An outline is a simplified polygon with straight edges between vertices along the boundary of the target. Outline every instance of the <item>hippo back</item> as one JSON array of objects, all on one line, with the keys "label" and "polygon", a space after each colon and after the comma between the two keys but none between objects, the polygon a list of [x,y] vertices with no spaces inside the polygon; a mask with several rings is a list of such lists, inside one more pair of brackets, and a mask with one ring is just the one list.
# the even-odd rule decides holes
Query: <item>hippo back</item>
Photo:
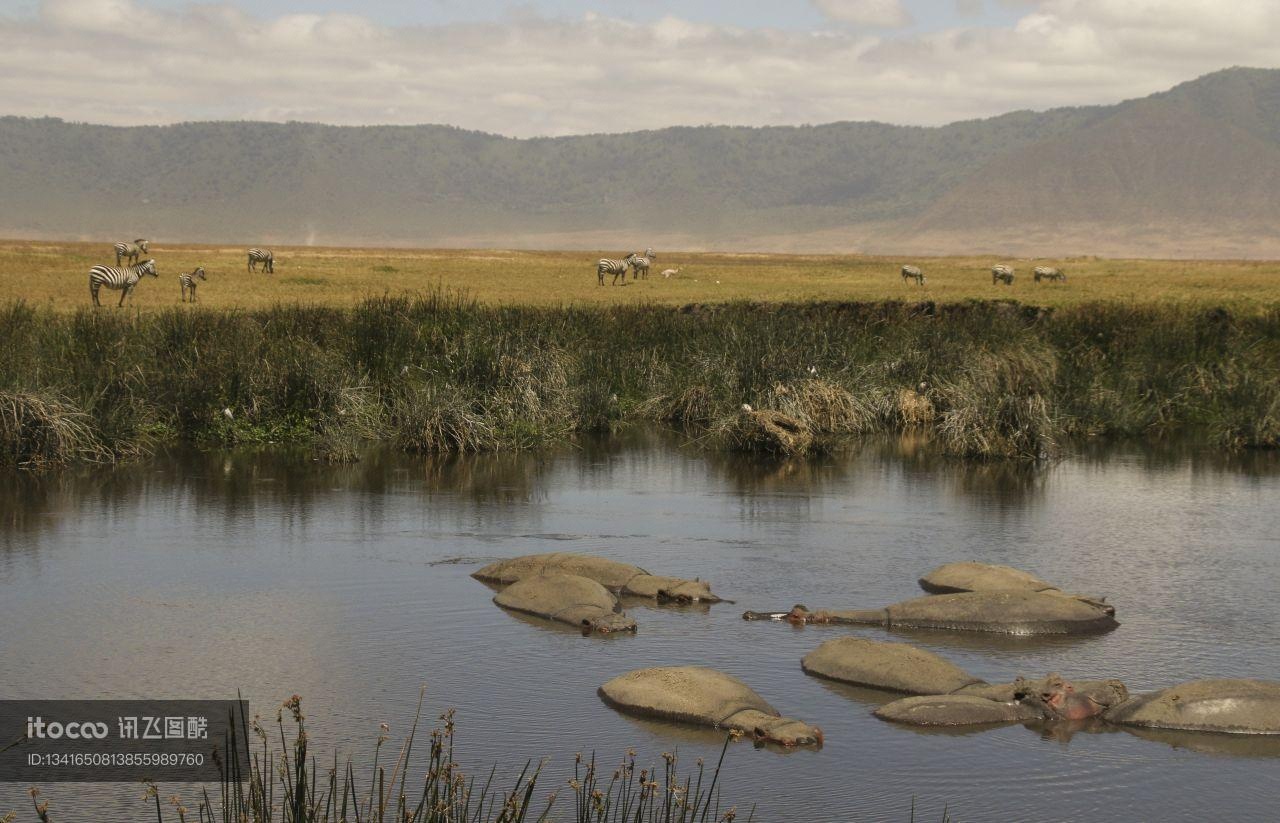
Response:
[{"label": "hippo back", "polygon": [[606,703],[618,709],[648,716],[678,721],[718,725],[743,710],[752,710],[776,717],[780,714],[756,692],[738,679],[710,668],[695,666],[673,666],[634,670],[613,678],[600,687],[599,694]]},{"label": "hippo back", "polygon": [[1041,718],[1041,713],[1034,708],[1015,702],[999,702],[979,697],[964,695],[929,695],[909,697],[894,701],[878,708],[873,714],[880,719],[911,725],[952,727],[978,725],[988,725],[1034,721]]},{"label": "hippo back", "polygon": [[996,591],[963,593],[925,596],[889,606],[885,609],[888,627],[998,632],[1016,634],[1083,634],[1109,631],[1119,625],[1106,609],[1080,599],[1026,591]]},{"label": "hippo back", "polygon": [[921,588],[930,593],[939,594],[980,591],[1017,590],[1038,592],[1057,588],[1030,573],[1007,566],[974,562],[957,562],[942,565],[925,574],[918,581]]},{"label": "hippo back", "polygon": [[1107,711],[1103,719],[1116,724],[1153,728],[1243,734],[1280,734],[1280,682],[1248,679],[1215,679],[1189,682],[1131,699]]},{"label": "hippo back", "polygon": [[618,612],[618,599],[596,581],[574,575],[556,574],[544,574],[522,578],[494,596],[494,602],[502,607],[575,625],[587,625]]},{"label": "hippo back", "polygon": [[881,642],[858,637],[842,637],[825,642],[802,659],[802,668],[806,673],[835,681],[908,694],[923,695],[946,694],[983,681],[971,675],[938,655],[906,644]]},{"label": "hippo back", "polygon": [[551,572],[556,572],[589,578],[610,589],[621,589],[636,575],[647,574],[645,570],[635,566],[592,556],[565,552],[555,552],[498,560],[471,574],[476,579],[502,583],[509,583],[534,575]]}]

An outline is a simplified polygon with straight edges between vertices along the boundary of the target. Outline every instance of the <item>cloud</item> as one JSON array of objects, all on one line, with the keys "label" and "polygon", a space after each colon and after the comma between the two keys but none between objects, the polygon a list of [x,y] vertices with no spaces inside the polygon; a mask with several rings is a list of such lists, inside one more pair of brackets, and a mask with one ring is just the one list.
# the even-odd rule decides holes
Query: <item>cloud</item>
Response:
[{"label": "cloud", "polygon": [[44,116],[121,125],[215,119],[311,120],[338,124],[441,123],[516,136],[622,131],[710,123],[753,125],[869,120],[928,125],[1030,108],[1110,102],[1154,92],[1227,65],[1280,66],[1271,34],[1280,29],[1280,4],[1264,0],[1048,0],[1022,5],[1015,23],[888,35],[851,24],[806,31],[746,28],[685,20],[672,15],[646,24],[596,14],[569,20],[522,14],[491,23],[392,27],[353,15],[295,14],[262,19],[218,3],[161,9],[130,0],[44,0],[35,16],[0,18],[0,114]]},{"label": "cloud", "polygon": [[900,0],[813,0],[813,5],[821,12],[832,20],[870,27],[887,28],[897,28],[907,26],[912,22],[912,18]]}]

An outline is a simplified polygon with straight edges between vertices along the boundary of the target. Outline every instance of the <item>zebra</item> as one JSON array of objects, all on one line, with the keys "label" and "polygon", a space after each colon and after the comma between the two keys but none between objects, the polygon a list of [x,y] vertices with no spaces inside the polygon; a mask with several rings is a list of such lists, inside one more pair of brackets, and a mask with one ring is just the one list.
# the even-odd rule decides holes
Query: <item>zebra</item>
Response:
[{"label": "zebra", "polygon": [[138,238],[131,243],[120,242],[114,243],[114,249],[116,256],[116,266],[120,267],[122,258],[127,259],[131,265],[136,264],[141,254],[149,252],[149,240]]},{"label": "zebra", "polygon": [[264,263],[264,272],[269,273],[274,273],[274,261],[272,251],[268,249],[254,248],[249,248],[248,253],[247,271],[257,271],[257,267],[258,263]]},{"label": "zebra", "polygon": [[122,307],[126,298],[130,296],[143,275],[158,277],[154,258],[143,263],[123,268],[102,265],[94,266],[89,273],[89,286],[94,306],[100,307],[99,290],[102,285],[110,289],[123,291],[117,307]]},{"label": "zebra", "polygon": [[632,260],[631,265],[634,270],[633,279],[640,279],[642,272],[645,279],[647,279],[651,261],[656,260],[657,255],[652,248],[647,248],[643,254],[637,253],[630,255]]},{"label": "zebra", "polygon": [[914,279],[918,285],[922,285],[926,282],[926,278],[921,269],[913,265],[904,265],[901,270],[901,276],[904,282]]},{"label": "zebra", "polygon": [[182,302],[186,302],[188,289],[190,292],[191,302],[196,302],[197,277],[200,280],[207,280],[204,268],[200,266],[190,273],[183,273],[179,275],[179,279],[182,293]]},{"label": "zebra", "polygon": [[635,255],[631,254],[620,260],[605,258],[600,259],[597,265],[598,285],[604,286],[604,278],[606,274],[612,274],[614,278],[612,284],[616,286],[619,275],[623,278],[624,285],[627,270],[632,264]]},{"label": "zebra", "polygon": [[1041,266],[1035,267],[1033,275],[1035,282],[1040,282],[1043,280],[1066,283],[1066,274],[1058,268]]},{"label": "zebra", "polygon": [[995,266],[991,269],[993,285],[999,282],[1003,282],[1006,286],[1012,286],[1015,271],[1012,267],[1001,264]]}]

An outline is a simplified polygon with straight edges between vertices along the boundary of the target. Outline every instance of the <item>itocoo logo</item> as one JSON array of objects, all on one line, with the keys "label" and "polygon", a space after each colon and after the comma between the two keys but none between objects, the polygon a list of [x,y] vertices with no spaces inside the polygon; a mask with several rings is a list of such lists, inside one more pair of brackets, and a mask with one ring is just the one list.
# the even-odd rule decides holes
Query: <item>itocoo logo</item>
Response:
[{"label": "itocoo logo", "polygon": [[83,722],[73,721],[65,723],[54,721],[47,722],[41,717],[27,717],[27,739],[103,739],[107,738],[109,729],[107,724],[102,722]]}]

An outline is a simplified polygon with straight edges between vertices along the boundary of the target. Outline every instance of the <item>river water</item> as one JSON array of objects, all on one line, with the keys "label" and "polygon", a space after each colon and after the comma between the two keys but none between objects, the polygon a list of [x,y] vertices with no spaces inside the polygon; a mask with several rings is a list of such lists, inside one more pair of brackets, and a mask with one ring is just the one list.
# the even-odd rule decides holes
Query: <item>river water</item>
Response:
[{"label": "river water", "polygon": [[[558,789],[579,750],[613,764],[631,747],[644,765],[677,748],[683,768],[718,752],[722,735],[621,716],[595,695],[602,681],[635,667],[704,663],[741,677],[784,713],[822,727],[825,748],[787,752],[737,742],[727,756],[722,796],[766,821],[907,820],[914,800],[917,820],[1040,820],[1271,819],[1280,807],[1280,742],[1189,735],[1147,740],[1122,731],[1054,735],[1018,726],[965,734],[920,733],[876,720],[870,712],[890,696],[807,678],[798,660],[824,640],[847,633],[915,642],[994,682],[1058,671],[1069,677],[1119,677],[1137,692],[1204,677],[1280,677],[1280,459],[1269,453],[1226,458],[1192,448],[1105,448],[1043,467],[945,462],[907,441],[878,441],[844,457],[779,464],[706,453],[651,433],[548,454],[434,460],[378,452],[353,466],[328,467],[287,451],[168,455],[122,468],[0,479],[0,696],[7,698],[228,698],[240,690],[264,719],[294,692],[303,697],[313,751],[347,753],[366,763],[383,721],[396,739],[406,731],[423,683],[429,719],[449,707],[457,710],[459,759],[470,771],[515,774],[528,758],[548,758],[544,790]],[[1047,640],[744,622],[741,610],[878,606],[919,595],[915,578],[939,563],[965,559],[1015,565],[1075,591],[1107,595],[1122,626],[1106,636]],[[469,574],[488,559],[557,550],[596,553],[670,575],[703,578],[736,603],[678,610],[628,603],[641,628],[635,636],[590,637],[504,612]],[[43,786],[54,820],[142,820],[148,815],[136,785]],[[30,813],[24,786],[0,783],[0,812]]]}]

